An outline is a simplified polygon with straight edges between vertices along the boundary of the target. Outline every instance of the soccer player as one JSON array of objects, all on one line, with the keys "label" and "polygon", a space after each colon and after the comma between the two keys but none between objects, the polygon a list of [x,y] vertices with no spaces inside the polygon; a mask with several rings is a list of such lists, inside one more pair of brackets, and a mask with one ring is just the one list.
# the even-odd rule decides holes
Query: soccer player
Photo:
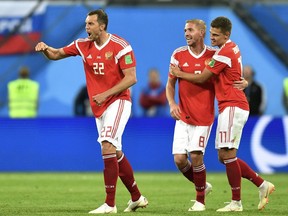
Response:
[{"label": "soccer player", "polygon": [[76,40],[67,46],[57,49],[47,45],[43,42],[37,43],[35,50],[43,53],[49,59],[56,60],[78,55],[82,57],[86,78],[88,93],[92,110],[94,114],[98,132],[98,142],[101,144],[102,156],[104,164],[104,179],[106,194],[105,203],[98,208],[88,213],[94,214],[117,213],[115,198],[117,179],[118,175],[132,196],[124,212],[129,212],[134,211],[140,207],[146,207],[148,203],[147,199],[141,194],[135,181],[132,168],[128,160],[122,151],[122,135],[131,112],[131,102],[130,93],[128,88],[136,83],[136,60],[131,45],[124,39],[116,35],[107,32],[108,22],[108,15],[101,9],[89,12],[86,18],[86,24],[85,28],[88,35],[87,39],[80,39]]},{"label": "soccer player", "polygon": [[[168,79],[166,86],[166,96],[169,103],[171,116],[176,120],[174,132],[173,148],[172,152],[174,156],[174,162],[181,173],[190,181],[194,183],[196,191],[196,200],[194,204],[188,211],[205,211],[205,197],[212,189],[211,183],[206,182],[206,171],[203,156],[214,120],[214,101],[215,95],[213,82],[209,81],[201,85],[196,85],[185,79],[178,79],[170,73]],[[187,20],[184,29],[184,36],[186,40],[187,46],[183,46],[176,49],[171,56],[170,64],[179,67],[183,72],[192,74],[199,73],[204,69],[206,60],[211,58],[215,54],[215,49],[209,47],[204,44],[204,40],[206,31],[206,23],[201,20],[195,19],[193,20]],[[175,88],[177,80],[179,85],[179,106],[175,100]],[[191,161],[187,158],[190,156]]]},{"label": "soccer player", "polygon": [[[213,80],[207,82],[200,85],[196,85],[185,79],[178,79],[170,73],[168,79],[166,86],[166,96],[169,103],[171,116],[176,120],[174,135],[173,148],[174,161],[178,169],[187,179],[195,184],[196,194],[196,199],[194,205],[187,211],[205,211],[205,196],[209,194],[212,189],[212,185],[206,181],[206,171],[203,157],[210,133],[214,120],[214,102],[215,94]],[[187,20],[184,29],[184,36],[186,40],[187,46],[183,46],[176,49],[172,54],[170,64],[179,67],[183,72],[195,74],[201,73],[205,66],[206,60],[212,58],[217,49],[209,47],[204,44],[204,40],[206,33],[206,23],[202,20],[195,19],[191,20]],[[243,89],[248,85],[245,79],[235,83],[235,87]],[[179,84],[179,106],[175,100],[175,88],[177,80]],[[190,156],[191,161],[187,158]]]},{"label": "soccer player", "polygon": [[221,49],[217,51],[201,73],[197,74],[186,73],[182,71],[175,65],[170,66],[170,72],[175,76],[179,78],[188,80],[194,83],[200,84],[205,82],[214,76],[215,80],[215,90],[219,112],[215,146],[218,151],[218,159],[225,165],[228,181],[231,187],[232,195],[232,199],[230,203],[224,207],[216,210],[220,212],[243,211],[243,207],[241,201],[241,177],[247,178],[257,186],[259,187],[259,199],[258,210],[263,209],[268,202],[268,197],[275,189],[273,184],[263,179],[248,166],[244,161],[237,157],[237,151],[239,147],[243,128],[248,118],[249,112],[249,106],[247,100],[243,91],[237,88],[233,88],[233,82],[239,80],[243,76],[242,67],[241,56],[239,48],[235,43],[230,40],[232,25],[231,21],[225,17],[218,17],[211,22],[210,35],[212,46],[217,46]]}]

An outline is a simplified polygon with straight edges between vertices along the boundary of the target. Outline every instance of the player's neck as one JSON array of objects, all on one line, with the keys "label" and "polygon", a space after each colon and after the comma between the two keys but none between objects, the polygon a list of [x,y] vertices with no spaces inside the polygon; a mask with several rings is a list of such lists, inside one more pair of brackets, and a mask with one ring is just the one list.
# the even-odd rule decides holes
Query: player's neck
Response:
[{"label": "player's neck", "polygon": [[198,55],[202,53],[205,48],[205,45],[201,43],[202,44],[198,44],[195,46],[190,46],[190,50],[196,55]]},{"label": "player's neck", "polygon": [[105,42],[106,44],[106,42],[109,38],[110,34],[106,32],[103,32],[101,36],[99,41],[96,41],[97,45],[100,46],[102,46]]}]

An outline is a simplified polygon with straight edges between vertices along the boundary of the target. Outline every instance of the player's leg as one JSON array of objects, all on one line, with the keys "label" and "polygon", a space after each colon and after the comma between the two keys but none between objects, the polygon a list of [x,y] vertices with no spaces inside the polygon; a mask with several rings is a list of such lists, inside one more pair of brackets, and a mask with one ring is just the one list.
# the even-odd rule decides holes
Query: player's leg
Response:
[{"label": "player's leg", "polygon": [[134,201],[138,200],[140,198],[141,194],[139,190],[135,180],[133,171],[132,167],[127,158],[122,151],[117,151],[117,155],[119,167],[119,176],[121,180],[131,195],[131,200]]},{"label": "player's leg", "polygon": [[200,151],[194,151],[190,153],[190,156],[192,161],[193,171],[194,181],[196,193],[196,201],[202,203],[204,206],[205,204],[205,196],[206,178],[206,170],[205,165],[203,159],[203,153]]},{"label": "player's leg", "polygon": [[250,181],[255,185],[258,187],[260,187],[260,186],[264,181],[264,179],[260,176],[254,171],[253,171],[249,165],[238,157],[238,162],[241,169],[241,173],[243,178],[245,178]]},{"label": "player's leg", "polygon": [[113,207],[115,206],[115,197],[117,180],[119,171],[117,159],[116,154],[116,147],[111,144],[110,142],[106,141],[102,141],[102,156],[104,163],[104,181],[105,185],[106,197],[105,202],[108,206]]},{"label": "player's leg", "polygon": [[193,170],[192,164],[191,163],[188,158],[187,154],[174,154],[174,162],[179,171],[183,174],[184,177],[193,183],[194,183]]},{"label": "player's leg", "polygon": [[192,162],[194,181],[196,193],[196,201],[194,205],[188,211],[201,211],[205,210],[205,197],[212,189],[212,185],[206,182],[206,170],[203,158],[204,154],[210,134],[212,126],[194,126],[190,125],[188,129],[189,137],[189,143],[187,149],[190,153],[191,160]]},{"label": "player's leg", "polygon": [[268,198],[271,193],[275,190],[275,186],[270,182],[266,181],[259,175],[245,162],[239,158],[238,157],[238,162],[240,166],[242,175],[242,177],[247,179],[250,181],[259,188],[259,200],[258,209],[261,210],[263,209],[268,202]]},{"label": "player's leg", "polygon": [[[126,124],[120,126],[121,119],[128,119],[130,115],[129,109],[128,110],[129,113],[125,113],[125,101],[121,100],[115,100],[106,110],[100,118],[96,118],[96,123],[99,136],[98,138],[98,142],[101,143],[102,156],[104,163],[104,172],[103,170],[106,195],[105,203],[98,208],[88,213],[113,213],[117,212],[115,201],[116,189],[117,181],[119,174],[119,167],[117,159],[116,150],[118,151],[122,149],[121,138],[119,143],[118,139],[120,135],[120,139]],[[131,109],[131,104],[129,101],[130,105],[130,111]]]},{"label": "player's leg", "polygon": [[236,153],[237,149],[234,149],[222,148],[218,150],[218,155],[223,161],[226,168],[226,172],[229,184],[230,184],[232,193],[232,200],[236,201],[240,201],[241,199],[241,170],[237,160]]},{"label": "player's leg", "polygon": [[147,207],[148,203],[147,199],[143,196],[141,194],[139,190],[134,177],[134,173],[131,165],[129,161],[125,155],[122,151],[122,136],[124,132],[127,123],[131,114],[131,102],[126,100],[117,100],[112,104],[108,107],[109,113],[109,119],[110,125],[114,125],[111,128],[111,134],[109,135],[115,144],[117,148],[116,149],[117,161],[119,169],[118,175],[125,186],[131,195],[131,199],[129,202],[128,206],[125,210],[126,212],[133,211],[140,207]]},{"label": "player's leg", "polygon": [[[251,168],[247,163],[238,157],[237,156],[237,160],[241,170],[241,177],[246,179],[250,181],[255,185],[258,187],[264,182],[264,179],[260,176],[253,170]],[[220,162],[224,164],[224,163],[219,157]]]},{"label": "player's leg", "polygon": [[174,131],[174,137],[173,142],[172,153],[174,158],[174,162],[176,166],[183,175],[183,176],[189,180],[189,181],[194,182],[193,173],[193,168],[190,161],[189,161],[187,153],[188,138],[188,134],[187,127],[188,129],[188,124],[184,123],[183,121],[179,120],[180,121],[176,121]]},{"label": "player's leg", "polygon": [[119,168],[119,176],[121,180],[131,195],[131,199],[128,202],[128,207],[123,211],[126,212],[130,212],[134,211],[138,208],[143,208],[147,206],[148,204],[148,200],[142,195],[141,194],[138,188],[136,181],[134,177],[133,169],[128,160],[122,151],[117,151]]},{"label": "player's leg", "polygon": [[[188,158],[187,151],[188,153],[189,139],[189,125],[184,122],[180,120],[176,122],[174,130],[174,136],[173,143],[172,152],[174,156],[174,160],[175,164],[179,170],[187,179],[193,183],[194,183],[194,174],[192,165]],[[201,203],[196,201],[192,207],[187,210],[190,211],[201,211],[205,210],[205,205]]]},{"label": "player's leg", "polygon": [[216,210],[219,211],[242,211],[243,209],[241,202],[241,169],[238,162],[237,157],[237,150],[239,147],[243,128],[248,118],[249,112],[238,108],[239,107],[227,107],[223,112],[219,114],[218,119],[218,124],[216,132],[216,147],[218,150],[218,157],[221,162],[223,162],[226,168],[226,173],[231,189],[232,195],[232,199],[231,203],[223,208]]},{"label": "player's leg", "polygon": [[258,209],[261,210],[263,209],[268,202],[268,198],[271,193],[274,192],[275,188],[275,186],[270,182],[266,181],[253,170],[252,169],[249,165],[242,160],[238,158],[238,162],[241,168],[242,177],[247,179],[250,181],[259,188],[259,200]]},{"label": "player's leg", "polygon": [[106,141],[102,141],[102,148],[101,146],[102,152],[102,156],[104,164],[104,168],[103,172],[104,178],[105,188],[106,194],[105,203],[96,209],[89,212],[91,214],[96,214],[113,213],[117,213],[117,208],[115,204],[115,199],[116,187],[118,175],[118,165],[116,155],[116,147],[111,144],[110,142]]}]

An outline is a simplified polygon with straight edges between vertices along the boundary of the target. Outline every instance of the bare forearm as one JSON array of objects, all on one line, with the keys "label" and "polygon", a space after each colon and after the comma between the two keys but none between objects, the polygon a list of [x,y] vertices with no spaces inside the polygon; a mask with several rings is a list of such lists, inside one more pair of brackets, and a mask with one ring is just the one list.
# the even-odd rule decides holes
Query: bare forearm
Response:
[{"label": "bare forearm", "polygon": [[119,93],[129,88],[134,85],[137,81],[136,79],[127,79],[125,78],[123,79],[116,85],[109,89],[105,92],[106,98],[107,98],[114,95]]},{"label": "bare forearm", "polygon": [[60,49],[56,49],[52,47],[47,47],[47,50],[46,48],[43,52],[42,50],[43,55],[45,55],[45,57],[51,60],[58,60],[64,58],[61,54],[60,51]]},{"label": "bare forearm", "polygon": [[198,74],[190,73],[181,71],[177,66],[170,66],[170,73],[175,76],[182,79],[186,80],[193,83],[200,84],[205,83],[213,74],[209,70],[205,68],[202,72],[203,73]]},{"label": "bare forearm", "polygon": [[63,49],[64,48],[61,48],[57,49],[49,46],[45,43],[43,42],[39,42],[35,47],[35,51],[40,52],[42,52],[45,57],[51,60],[58,60],[63,58],[68,57],[65,53]]},{"label": "bare forearm", "polygon": [[169,105],[174,104],[176,104],[175,99],[175,87],[174,87],[168,82],[166,86],[166,97]]}]

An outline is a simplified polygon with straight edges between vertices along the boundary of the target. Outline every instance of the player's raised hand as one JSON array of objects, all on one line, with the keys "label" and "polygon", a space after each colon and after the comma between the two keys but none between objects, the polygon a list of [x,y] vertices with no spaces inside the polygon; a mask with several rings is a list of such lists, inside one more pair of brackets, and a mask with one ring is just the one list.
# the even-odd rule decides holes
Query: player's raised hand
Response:
[{"label": "player's raised hand", "polygon": [[40,52],[46,51],[47,50],[49,46],[43,42],[41,42],[37,43],[37,45],[35,47],[35,51]]}]

